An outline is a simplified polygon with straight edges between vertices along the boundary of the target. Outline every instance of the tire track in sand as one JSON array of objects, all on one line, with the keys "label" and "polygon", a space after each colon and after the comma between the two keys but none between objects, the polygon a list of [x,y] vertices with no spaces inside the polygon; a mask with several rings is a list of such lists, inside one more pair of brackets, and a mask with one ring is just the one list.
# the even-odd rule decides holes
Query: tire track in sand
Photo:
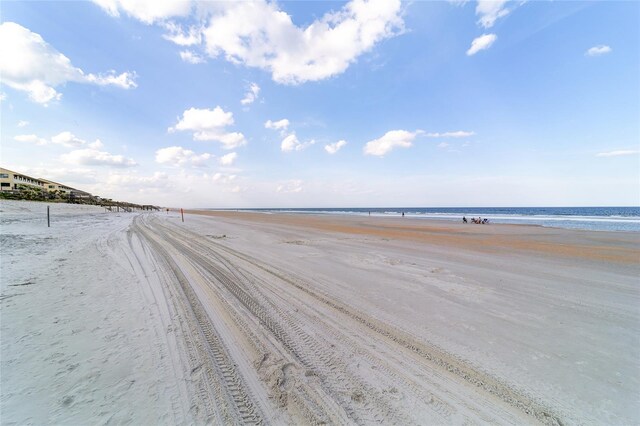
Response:
[{"label": "tire track in sand", "polygon": [[[183,234],[162,225],[155,224],[165,239],[211,274],[211,279],[224,285],[250,313],[258,319],[271,333],[300,363],[305,370],[305,374],[315,375],[321,380],[321,385],[329,397],[335,400],[351,421],[361,424],[388,422],[406,424],[411,421],[391,406],[380,396],[378,391],[365,384],[357,377],[349,374],[342,360],[306,332],[294,318],[277,305],[258,288],[253,278],[248,276],[235,265],[215,251],[200,242],[199,236],[190,234],[187,239]],[[333,409],[334,419],[336,414],[340,417]]]},{"label": "tire track in sand", "polygon": [[[558,414],[533,397],[529,396],[518,390],[514,389],[507,384],[469,365],[455,356],[434,345],[419,341],[405,332],[371,317],[340,301],[334,299],[320,291],[313,288],[302,279],[292,276],[287,272],[263,263],[252,257],[214,241],[207,242],[217,250],[242,259],[269,274],[291,285],[312,297],[316,300],[351,318],[381,336],[410,351],[419,356],[430,364],[446,371],[456,376],[475,387],[500,399],[507,404],[532,417],[544,424],[561,426],[563,422]],[[184,233],[189,231],[181,229],[180,232]]]},{"label": "tire track in sand", "polygon": [[[170,254],[146,226],[140,224],[141,219],[137,217],[131,227],[142,236],[174,276],[182,293],[174,299],[181,307],[180,311],[185,317],[178,318],[186,335],[190,365],[196,364],[199,359],[204,362],[194,367],[191,372],[192,376],[199,374],[206,376],[204,380],[197,380],[198,388],[198,399],[205,404],[206,421],[212,421],[216,416],[223,424],[235,424],[239,422],[245,424],[262,424],[262,416],[254,403],[225,346],[209,320],[205,310],[187,279]],[[197,356],[198,351],[201,356]]]}]

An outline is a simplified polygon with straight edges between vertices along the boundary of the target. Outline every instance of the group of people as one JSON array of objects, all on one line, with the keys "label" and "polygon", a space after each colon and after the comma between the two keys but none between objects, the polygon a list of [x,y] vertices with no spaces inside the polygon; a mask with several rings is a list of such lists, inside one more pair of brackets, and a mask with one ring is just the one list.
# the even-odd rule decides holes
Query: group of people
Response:
[{"label": "group of people", "polygon": [[[489,220],[486,218],[483,219],[480,217],[476,218],[472,218],[470,219],[472,223],[477,224],[485,224],[489,223]],[[463,216],[463,223],[468,223],[468,222],[467,218]]]}]

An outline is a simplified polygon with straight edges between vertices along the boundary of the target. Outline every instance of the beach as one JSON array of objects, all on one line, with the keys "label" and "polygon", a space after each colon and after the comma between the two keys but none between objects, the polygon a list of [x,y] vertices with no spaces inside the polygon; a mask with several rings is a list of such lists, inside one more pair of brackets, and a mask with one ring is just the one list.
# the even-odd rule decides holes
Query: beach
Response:
[{"label": "beach", "polygon": [[640,424],[640,233],[583,231],[520,225],[479,225],[401,218],[275,214],[222,211],[186,211],[183,223],[179,212],[113,213],[97,207],[53,205],[51,227],[47,228],[45,203],[1,201],[1,417],[2,424],[87,423],[180,424],[230,423],[309,424]]}]

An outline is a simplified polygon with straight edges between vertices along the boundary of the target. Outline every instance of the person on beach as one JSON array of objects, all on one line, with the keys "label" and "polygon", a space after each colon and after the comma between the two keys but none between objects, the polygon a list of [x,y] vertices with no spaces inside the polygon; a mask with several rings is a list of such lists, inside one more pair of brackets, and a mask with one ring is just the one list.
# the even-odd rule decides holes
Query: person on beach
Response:
[{"label": "person on beach", "polygon": [[465,216],[463,216],[462,220],[464,224],[468,223],[468,222]]},{"label": "person on beach", "polygon": [[402,211],[402,217],[406,216],[405,215],[404,211],[403,213]]}]

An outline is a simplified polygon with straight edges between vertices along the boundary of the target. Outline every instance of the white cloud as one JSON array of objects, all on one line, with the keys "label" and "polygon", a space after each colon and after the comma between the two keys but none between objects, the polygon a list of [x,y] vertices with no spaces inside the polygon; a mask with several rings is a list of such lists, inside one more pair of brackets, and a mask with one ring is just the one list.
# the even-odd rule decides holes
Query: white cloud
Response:
[{"label": "white cloud", "polygon": [[418,130],[414,132],[410,132],[405,130],[394,130],[388,132],[380,138],[367,142],[364,148],[365,155],[383,156],[396,148],[407,148],[411,147],[413,141],[417,135],[422,133],[422,131]]},{"label": "white cloud", "polygon": [[291,180],[290,181],[284,182],[278,185],[276,189],[277,193],[299,193],[303,191],[303,180]]},{"label": "white cloud", "polygon": [[[201,45],[211,57],[223,56],[231,62],[269,71],[276,82],[287,84],[294,84],[325,79],[342,73],[361,55],[383,40],[401,33],[404,29],[401,0],[351,0],[338,11],[331,11],[302,28],[294,24],[290,15],[280,9],[276,1],[197,2],[196,8],[191,1],[157,0],[93,0],[112,16],[117,17],[123,12],[147,24],[158,23],[168,32],[163,37],[180,46],[192,46]],[[195,9],[194,18],[200,22],[186,30],[169,20],[173,18],[186,16]]]},{"label": "white cloud", "polygon": [[605,45],[598,45],[588,49],[585,53],[586,56],[592,56],[590,57],[599,56],[610,53],[612,50],[609,46]]},{"label": "white cloud", "polygon": [[219,173],[215,173],[212,178],[213,182],[217,183],[228,184],[233,183],[236,179],[237,175],[230,175]]},{"label": "white cloud", "polygon": [[281,150],[284,152],[299,151],[304,149],[311,145],[315,144],[315,140],[311,140],[304,143],[300,142],[295,134],[296,133],[291,133],[284,138],[281,143]]},{"label": "white cloud", "polygon": [[182,166],[189,165],[197,167],[202,166],[211,158],[211,154],[205,153],[199,155],[190,150],[177,146],[173,146],[171,147],[163,148],[156,151],[156,155],[155,159],[157,163],[162,164],[176,166]]},{"label": "white cloud", "polygon": [[69,131],[65,131],[56,135],[51,138],[51,142],[54,144],[58,144],[67,147],[72,148],[76,148],[81,147],[85,145],[92,149],[99,149],[103,147],[102,142],[98,139],[92,143],[88,143],[84,140],[77,137]]},{"label": "white cloud", "polygon": [[128,89],[138,87],[134,80],[137,76],[136,72],[131,73],[127,72],[117,75],[114,70],[111,70],[106,73],[96,75],[92,74],[89,74],[85,76],[86,82],[92,83],[103,86],[108,85],[112,85],[124,89]]},{"label": "white cloud", "polygon": [[596,154],[597,157],[611,157],[620,156],[635,155],[640,153],[640,151],[638,150],[614,150],[616,151],[604,152]]},{"label": "white cloud", "polygon": [[138,185],[144,187],[166,187],[170,181],[168,174],[163,172],[156,172],[152,175],[148,176],[141,176],[134,174],[123,174],[117,173],[108,175],[106,181],[107,185],[120,186],[120,187],[124,186],[128,187],[132,185]]},{"label": "white cloud", "polygon": [[260,91],[260,87],[255,83],[251,83],[250,87],[246,94],[244,98],[240,101],[242,105],[247,105],[253,103],[258,97]]},{"label": "white cloud", "polygon": [[4,101],[8,98],[7,97],[6,93],[2,92],[0,92],[0,101]]},{"label": "white cloud", "polygon": [[85,141],[78,138],[69,131],[65,131],[56,135],[51,138],[51,142],[55,144],[59,144],[68,147],[79,147],[87,143]]},{"label": "white cloud", "polygon": [[22,121],[19,121],[17,125],[19,126],[17,127],[25,127],[29,125],[30,124],[29,121],[24,120],[20,120]]},{"label": "white cloud", "polygon": [[177,0],[92,0],[110,15],[115,17],[119,17],[121,11],[132,17],[137,19],[146,24],[152,24],[156,22],[165,20],[174,17],[189,15],[192,5],[191,1],[185,0],[175,1]]},{"label": "white cloud", "polygon": [[107,152],[90,149],[85,149],[75,150],[61,156],[61,160],[66,163],[76,165],[91,165],[102,166],[125,167],[130,167],[138,165],[133,159],[127,158],[121,155],[114,155]]},{"label": "white cloud", "polygon": [[232,152],[230,153],[225,155],[221,157],[220,156],[219,163],[223,166],[230,166],[234,163],[238,156],[236,152]]},{"label": "white cloud", "polygon": [[246,140],[243,134],[238,132],[226,133],[226,127],[234,124],[233,115],[231,112],[226,112],[217,105],[213,110],[192,108],[184,111],[182,117],[175,126],[168,129],[169,132],[182,131],[192,131],[194,140],[208,141],[210,140],[217,141],[223,144],[223,148],[228,149],[232,149],[246,144]]},{"label": "white cloud", "polygon": [[302,146],[294,132],[284,138],[281,143],[281,149],[283,152],[287,152],[295,150],[297,150]]},{"label": "white cloud", "polygon": [[330,154],[334,154],[339,151],[342,147],[346,145],[348,143],[344,140],[340,140],[340,141],[330,144],[326,144],[324,148],[326,152]]},{"label": "white cloud", "polygon": [[437,147],[443,149],[447,148],[451,145],[450,144],[446,142],[442,142],[438,144]]},{"label": "white cloud", "polygon": [[340,11],[328,13],[305,28],[297,27],[292,21],[291,16],[278,8],[277,3],[262,1],[225,2],[213,8],[207,27],[203,32],[207,52],[213,57],[224,55],[226,59],[234,63],[263,69],[272,73],[273,80],[279,83],[294,84],[325,79],[344,72],[357,57],[373,48],[376,43],[397,34],[403,30],[400,0],[353,0],[345,5]]},{"label": "white cloud", "polygon": [[126,89],[136,87],[135,79],[135,73],[125,72],[117,75],[115,71],[109,71],[104,74],[85,74],[83,70],[74,67],[69,59],[46,42],[41,36],[18,24],[11,22],[5,22],[0,25],[0,71],[3,83],[14,89],[27,92],[33,101],[45,105],[52,101],[58,100],[63,96],[54,88],[69,82],[85,83],[100,85],[111,85]]},{"label": "white cloud", "polygon": [[35,135],[20,135],[13,138],[18,141],[35,143],[38,145],[46,145],[50,143],[64,146],[70,148],[77,148],[85,146],[92,149],[99,149],[103,147],[102,142],[98,139],[92,143],[88,143],[84,140],[77,137],[67,130],[52,137],[50,141],[43,138],[40,138]]},{"label": "white cloud", "polygon": [[495,42],[498,37],[494,34],[484,34],[476,38],[472,42],[471,47],[467,50],[466,54],[469,56],[473,55],[482,50],[488,49]]},{"label": "white cloud", "polygon": [[35,144],[40,146],[45,145],[47,144],[47,140],[43,138],[39,138],[38,136],[34,134],[29,134],[31,135],[18,135],[14,137],[14,141],[15,140],[19,142],[35,143]]},{"label": "white cloud", "polygon": [[175,127],[169,128],[170,133],[176,130],[207,131],[211,131],[223,128],[234,123],[232,112],[226,112],[217,105],[213,110],[209,109],[203,109],[191,108],[183,112],[183,115]]},{"label": "white cloud", "polygon": [[477,23],[484,28],[489,28],[493,26],[496,20],[505,16],[511,11],[505,8],[509,0],[477,0],[476,14],[481,16]]},{"label": "white cloud", "polygon": [[425,136],[435,138],[456,138],[469,137],[475,135],[475,132],[471,131],[452,131],[454,132],[434,133],[426,133]]},{"label": "white cloud", "polygon": [[284,131],[286,131],[290,123],[289,120],[285,119],[280,119],[282,120],[276,121],[268,120],[265,124],[265,128],[270,129]]},{"label": "white cloud", "polygon": [[204,58],[196,53],[192,52],[193,51],[185,50],[187,51],[183,51],[179,52],[181,59],[185,62],[193,64],[197,64],[204,63],[206,62]]},{"label": "white cloud", "polygon": [[201,28],[197,27],[190,27],[187,33],[178,25],[172,22],[168,22],[163,25],[166,30],[170,32],[162,37],[180,46],[191,46],[196,45],[201,43]]}]

